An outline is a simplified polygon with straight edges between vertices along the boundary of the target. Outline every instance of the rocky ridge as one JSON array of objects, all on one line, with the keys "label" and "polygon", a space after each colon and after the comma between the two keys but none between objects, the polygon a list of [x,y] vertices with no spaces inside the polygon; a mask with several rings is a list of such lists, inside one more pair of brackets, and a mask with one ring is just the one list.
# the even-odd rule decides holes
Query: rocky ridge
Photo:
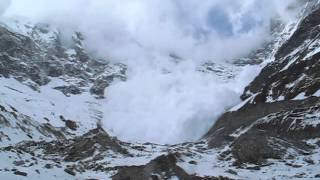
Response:
[{"label": "rocky ridge", "polygon": [[[263,70],[246,89],[242,96],[243,102],[222,115],[205,136],[200,141],[173,145],[144,144],[121,142],[101,128],[99,122],[103,115],[99,110],[105,90],[114,80],[126,81],[126,66],[122,64],[108,63],[93,57],[85,50],[82,34],[74,33],[72,46],[63,46],[59,36],[59,31],[53,30],[44,24],[30,25],[17,23],[0,25],[0,72],[1,76],[0,125],[0,157],[4,163],[0,163],[0,177],[8,179],[28,178],[37,179],[49,178],[56,179],[114,179],[118,180],[133,179],[257,179],[271,179],[319,178],[320,156],[320,135],[319,62],[318,41],[319,9],[317,1],[309,1],[299,21],[284,26],[272,43],[247,58],[235,63],[239,66],[246,64],[258,64],[263,61]],[[217,75],[227,79],[234,76],[234,69],[206,62],[198,71]],[[73,103],[77,103],[81,109],[73,109],[69,106]],[[26,107],[37,108],[37,112],[32,112]],[[74,112],[85,112],[77,117]],[[86,119],[89,124],[83,124],[82,118]]]},{"label": "rocky ridge", "polygon": [[85,50],[83,40],[82,34],[78,32],[73,35],[71,45],[65,46],[61,41],[61,33],[57,30],[53,30],[49,25],[43,24],[38,24],[34,25],[28,24],[18,24],[21,22],[15,22],[15,24],[9,26],[5,24],[0,27],[0,31],[1,45],[0,49],[1,55],[0,74],[6,78],[11,77],[16,79],[21,82],[25,82],[31,87],[38,90],[40,86],[47,85],[51,78],[58,78],[66,82],[68,85],[54,88],[68,95],[82,93],[88,87],[91,93],[99,97],[104,97],[104,89],[117,79],[122,80],[126,80],[126,66],[123,64],[111,64],[104,60],[100,60],[92,56]]},{"label": "rocky ridge", "polygon": [[[256,169],[260,169],[265,166],[274,166],[271,164],[282,162],[286,165],[297,169],[303,166],[311,166],[315,164],[319,166],[319,156],[318,152],[319,144],[319,130],[320,126],[319,111],[320,110],[319,103],[320,89],[318,81],[319,75],[319,60],[317,44],[319,40],[317,28],[320,23],[318,16],[319,12],[318,2],[310,2],[308,11],[302,14],[302,18],[291,31],[289,36],[274,52],[269,63],[265,65],[258,76],[246,88],[242,96],[243,103],[233,108],[228,112],[221,116],[215,124],[205,136],[211,147],[219,147],[230,146],[230,150],[226,152],[226,157],[234,157],[234,166],[244,167],[249,164],[253,164],[257,165]],[[295,176],[295,178],[310,178],[306,172]],[[311,170],[311,172],[317,172],[318,168]],[[302,162],[298,159],[303,157]]]}]

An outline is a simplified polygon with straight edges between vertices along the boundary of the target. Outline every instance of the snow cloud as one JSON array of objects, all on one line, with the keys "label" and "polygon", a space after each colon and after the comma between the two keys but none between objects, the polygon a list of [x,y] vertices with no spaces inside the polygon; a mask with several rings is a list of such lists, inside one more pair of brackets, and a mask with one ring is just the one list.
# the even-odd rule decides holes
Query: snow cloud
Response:
[{"label": "snow cloud", "polygon": [[[223,113],[226,109],[239,102],[239,96],[245,86],[257,72],[257,68],[247,70],[233,82],[223,83],[212,76],[199,73],[195,69],[198,65],[206,60],[222,63],[227,60],[245,55],[259,46],[269,38],[270,32],[271,19],[276,18],[286,21],[293,17],[294,12],[288,10],[288,6],[292,4],[294,0],[200,0],[65,0],[13,0],[10,7],[4,15],[11,18],[27,18],[32,21],[39,22],[48,22],[60,28],[66,33],[76,31],[84,33],[87,47],[93,54],[104,58],[123,62],[129,65],[129,81],[114,84],[107,91],[108,96],[105,102],[105,127],[124,140],[149,141],[164,143],[173,143],[196,139],[205,133],[217,117]],[[168,54],[174,54],[186,60],[178,64],[172,61]],[[0,8],[0,12],[5,10]]]},{"label": "snow cloud", "polygon": [[[184,57],[196,59],[209,58],[221,59],[224,58],[232,58],[247,53],[265,40],[268,36],[268,32],[270,24],[270,19],[277,15],[284,17],[288,16],[285,9],[293,0],[240,0],[236,1],[232,0],[205,0],[200,2],[196,0],[122,0],[124,1],[113,0],[12,0],[12,4],[7,14],[10,16],[25,16],[36,21],[49,21],[57,25],[61,28],[70,29],[76,29],[86,33],[88,43],[94,52],[102,56],[109,56],[124,59],[135,57],[139,57],[147,52],[151,53],[155,52],[164,54],[173,53]],[[225,49],[229,49],[229,53],[225,53]]]},{"label": "snow cloud", "polygon": [[1,0],[0,3],[0,16],[5,12],[10,5],[11,1],[9,0]]}]

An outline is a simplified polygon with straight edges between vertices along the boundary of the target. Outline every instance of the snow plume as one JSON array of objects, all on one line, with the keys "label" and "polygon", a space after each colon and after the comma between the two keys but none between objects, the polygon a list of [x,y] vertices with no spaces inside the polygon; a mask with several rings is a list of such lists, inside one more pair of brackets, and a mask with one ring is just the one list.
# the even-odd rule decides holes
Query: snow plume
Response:
[{"label": "snow plume", "polygon": [[[256,47],[268,37],[268,32],[270,24],[270,19],[276,15],[280,15],[287,18],[288,14],[285,8],[294,0],[222,0],[205,0],[200,2],[196,0],[122,0],[124,1],[113,0],[12,0],[12,5],[8,12],[8,16],[28,16],[31,20],[42,21],[48,21],[66,29],[76,29],[85,33],[90,48],[102,56],[115,57],[122,59],[134,58],[139,57],[147,52],[152,53],[155,51],[163,54],[174,53],[180,56],[194,59],[209,58],[222,59],[235,57],[245,54]],[[227,48],[229,53],[224,53]]]},{"label": "snow plume", "polygon": [[9,0],[0,0],[0,16],[3,14],[10,5],[11,1]]},{"label": "snow plume", "polygon": [[[207,131],[213,123],[215,119],[231,106],[239,102],[239,96],[245,86],[257,72],[255,68],[247,70],[234,81],[226,83],[211,75],[202,74],[195,70],[201,63],[207,60],[222,63],[227,60],[245,55],[259,46],[269,38],[271,18],[279,17],[285,21],[291,18],[294,13],[288,10],[288,6],[292,4],[294,0],[206,0],[200,1],[194,0],[73,0],[12,0],[10,8],[6,11],[5,16],[18,18],[25,17],[33,21],[47,22],[60,28],[66,33],[76,31],[82,32],[86,39],[87,48],[95,55],[110,60],[123,62],[129,66],[128,78],[127,82],[118,82],[107,89],[105,102],[105,127],[122,139],[138,141],[150,141],[162,143],[173,143],[197,139]],[[168,55],[172,54],[182,58],[179,63]]]}]

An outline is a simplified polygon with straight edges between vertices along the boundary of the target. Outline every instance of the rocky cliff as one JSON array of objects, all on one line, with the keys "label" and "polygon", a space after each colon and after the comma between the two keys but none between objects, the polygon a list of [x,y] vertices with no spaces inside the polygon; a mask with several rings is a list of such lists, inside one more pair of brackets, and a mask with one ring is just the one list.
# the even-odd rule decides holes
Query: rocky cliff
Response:
[{"label": "rocky cliff", "polygon": [[236,69],[249,64],[260,64],[262,69],[258,76],[246,87],[241,97],[243,102],[223,114],[203,138],[195,142],[172,145],[162,145],[150,143],[130,143],[121,141],[111,135],[102,128],[100,123],[104,115],[101,110],[108,86],[117,81],[126,81],[128,68],[125,64],[115,63],[100,59],[88,52],[83,43],[84,37],[77,31],[71,36],[72,42],[66,44],[61,41],[61,32],[45,24],[32,24],[20,22],[1,22],[0,28],[0,179],[113,179],[117,180],[168,179],[273,179],[320,178],[320,60],[320,8],[317,1],[307,1],[299,19],[287,24],[278,24],[273,32],[273,40],[247,57],[232,61],[228,66],[208,62],[196,69],[201,73],[211,73],[225,80],[236,77]]}]

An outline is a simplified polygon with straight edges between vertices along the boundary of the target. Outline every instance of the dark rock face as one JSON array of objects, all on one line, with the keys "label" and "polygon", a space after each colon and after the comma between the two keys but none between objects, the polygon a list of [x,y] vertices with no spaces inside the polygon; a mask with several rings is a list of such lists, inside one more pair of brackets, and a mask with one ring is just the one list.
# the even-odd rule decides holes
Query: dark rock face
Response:
[{"label": "dark rock face", "polygon": [[65,137],[70,135],[70,133],[64,128],[53,127],[50,123],[44,123],[42,124],[36,121],[29,116],[22,114],[14,109],[13,106],[11,109],[7,108],[4,107],[0,105],[0,126],[1,124],[0,131],[0,143],[5,142],[10,142],[11,140],[10,135],[6,128],[9,128],[13,130],[16,130],[16,133],[20,134],[22,136],[26,136],[28,139],[25,140],[32,140],[34,136],[41,136],[41,138],[56,139],[63,140],[67,138]]},{"label": "dark rock face", "polygon": [[231,144],[233,157],[237,159],[237,164],[248,163],[261,164],[268,159],[279,159],[283,158],[288,148],[296,149],[300,149],[299,153],[309,152],[312,148],[307,145],[304,141],[311,139],[320,137],[320,119],[319,115],[320,109],[320,98],[314,97],[305,100],[295,101],[290,100],[264,104],[266,103],[259,103],[255,105],[249,105],[237,111],[224,114],[207,134],[206,137],[209,141],[209,145],[212,147],[220,147],[224,145]]},{"label": "dark rock face", "polygon": [[[22,35],[11,31],[7,28],[0,25],[0,75],[7,78],[12,77],[22,82],[25,81],[30,80],[40,86],[48,84],[51,78],[58,78],[66,81],[69,85],[54,88],[64,93],[67,96],[80,94],[83,92],[80,88],[91,88],[90,92],[98,97],[103,98],[104,96],[104,89],[110,85],[115,80],[126,80],[126,66],[122,64],[112,64],[103,60],[99,60],[89,55],[83,47],[84,46],[83,42],[84,40],[81,33],[76,33],[73,37],[73,45],[69,49],[61,43],[61,34],[58,32],[53,33],[50,41],[44,42],[41,38],[42,35],[48,35],[50,28],[48,25],[35,25],[32,29],[31,33],[26,35]],[[73,83],[70,79],[73,79]]]},{"label": "dark rock face", "polygon": [[[249,163],[257,164],[262,163],[267,159],[281,159],[285,153],[285,149],[280,149],[282,148],[277,149],[272,147],[269,143],[269,141],[274,137],[268,137],[264,131],[260,130],[255,130],[257,131],[250,131],[236,139],[232,145],[232,152],[233,156],[237,159],[236,164]],[[275,141],[272,142],[275,143]]]},{"label": "dark rock face", "polygon": [[318,41],[320,37],[320,32],[319,28],[320,22],[320,9],[318,8],[311,13],[302,20],[293,34],[278,50],[275,56],[275,60],[267,65],[249,86],[246,88],[242,98],[245,99],[257,93],[254,102],[267,102],[286,99],[285,100],[292,99],[302,93],[308,97],[317,92],[320,88],[320,84],[319,80],[320,76],[320,50],[319,52],[320,45]]},{"label": "dark rock face", "polygon": [[14,56],[18,56],[22,57],[24,56],[28,56],[36,50],[36,46],[35,45],[30,38],[15,34],[11,32],[5,28],[4,27],[0,27],[0,43],[1,41],[0,50],[1,52],[5,52],[9,54],[7,55]]},{"label": "dark rock face", "polygon": [[[48,117],[42,117],[47,123],[39,124],[30,117],[24,115],[13,107],[0,105],[0,142],[11,142],[7,129],[16,130],[16,134],[26,136],[28,141],[24,141],[17,144],[0,148],[0,153],[16,154],[16,158],[10,163],[18,168],[3,170],[19,176],[33,176],[17,169],[21,167],[34,167],[39,163],[41,167],[50,170],[57,168],[69,175],[77,177],[86,173],[86,171],[104,173],[116,180],[172,179],[176,178],[186,180],[209,179],[229,179],[222,177],[201,177],[196,174],[189,174],[181,167],[201,167],[205,164],[214,171],[216,167],[222,166],[222,172],[227,173],[232,177],[241,177],[247,165],[254,165],[249,171],[254,173],[273,162],[285,164],[288,168],[299,168],[303,165],[290,161],[295,156],[303,156],[302,160],[305,164],[318,166],[319,161],[311,157],[318,151],[320,144],[320,99],[316,93],[320,88],[320,39],[320,10],[316,8],[311,13],[305,16],[297,27],[292,36],[280,46],[274,57],[274,61],[265,66],[262,71],[246,89],[242,96],[243,100],[250,98],[244,106],[237,110],[223,114],[216,123],[205,136],[206,141],[186,143],[176,145],[134,144],[122,142],[110,136],[100,126],[82,135],[76,134],[81,124],[60,116],[61,121],[65,123],[62,128],[53,127]],[[124,64],[113,64],[95,58],[85,50],[81,33],[75,33],[71,47],[64,46],[59,32],[55,32],[52,41],[42,41],[38,36],[50,33],[50,28],[46,25],[40,24],[32,27],[32,35],[28,34],[22,35],[11,31],[7,28],[0,26],[0,76],[7,78],[12,77],[23,83],[27,84],[35,90],[40,91],[41,87],[57,79],[63,83],[52,88],[62,92],[66,96],[74,96],[88,91],[97,98],[103,98],[105,94],[105,89],[117,80],[125,81],[127,68]],[[260,64],[274,50],[271,42],[244,59],[239,59],[232,62],[238,66]],[[213,73],[222,77],[233,78],[234,73],[226,67],[207,62],[198,70],[207,73]],[[310,178],[303,171],[291,176],[295,178]],[[137,160],[147,160],[143,165],[131,166]],[[177,62],[183,59],[174,55],[169,55]],[[318,178],[319,174],[311,173],[312,177]],[[157,158],[153,153],[159,153]],[[317,141],[310,144],[310,140]],[[20,89],[11,89],[18,92]],[[41,174],[37,168],[36,173]],[[302,94],[301,98],[295,98]]]},{"label": "dark rock face", "polygon": [[[0,153],[6,152],[15,153],[18,155],[28,155],[26,156],[21,156],[19,161],[13,161],[12,163],[19,167],[33,167],[37,166],[39,162],[45,161],[47,164],[41,166],[48,170],[54,169],[62,171],[69,175],[77,177],[82,177],[87,171],[92,172],[106,173],[111,179],[120,180],[130,179],[134,180],[163,179],[176,179],[174,178],[189,180],[229,180],[230,178],[219,176],[207,176],[201,177],[194,174],[188,174],[183,168],[178,165],[179,162],[185,162],[183,156],[193,157],[194,153],[199,152],[204,152],[206,149],[201,149],[205,143],[186,143],[169,147],[173,149],[161,150],[164,146],[147,143],[138,145],[129,143],[122,142],[109,136],[102,128],[98,127],[81,136],[75,137],[68,140],[50,141],[52,142],[40,141],[25,141],[12,146],[0,148]],[[111,165],[112,161],[120,161],[124,160],[133,161],[141,157],[150,159],[144,165],[138,166],[130,166],[131,162],[127,162],[129,165]],[[149,158],[150,150],[162,152],[159,156],[153,159]],[[197,164],[194,160],[192,164]],[[231,173],[236,174],[231,169]],[[40,170],[36,172],[40,175]],[[87,179],[97,179],[91,177]],[[151,145],[151,149],[147,148]]]},{"label": "dark rock face", "polygon": [[72,85],[68,86],[63,86],[55,87],[54,89],[61,91],[61,92],[67,96],[81,94],[82,92],[82,91],[79,87]]},{"label": "dark rock face", "polygon": [[[35,60],[41,58],[38,53],[39,49],[33,41],[28,37],[13,33],[3,27],[0,27],[0,45],[1,43],[0,51],[0,55],[1,60],[0,71],[3,76],[7,77],[10,75],[14,75],[18,78],[28,78],[41,85],[48,83],[46,77],[41,76],[42,72],[40,71],[39,67],[34,64]],[[23,63],[23,61],[34,61],[29,64]]]},{"label": "dark rock face", "polygon": [[128,154],[127,150],[122,148],[117,140],[112,138],[101,128],[97,128],[89,131],[89,132],[81,136],[77,137],[73,139],[67,140],[47,142],[31,142],[22,146],[21,149],[25,149],[25,151],[31,150],[30,148],[34,147],[44,149],[44,154],[58,154],[62,157],[64,157],[64,160],[68,162],[73,162],[85,159],[89,157],[94,157],[94,152],[98,152],[102,153],[108,150],[111,150],[120,153],[124,154]]},{"label": "dark rock face", "polygon": [[317,105],[319,98],[313,97],[305,100],[289,101],[282,101],[271,103],[259,103],[254,105],[250,104],[244,107],[237,111],[232,112],[228,112],[219,118],[215,124],[209,131],[205,136],[207,138],[212,139],[209,144],[214,147],[218,147],[235,139],[228,135],[236,132],[238,128],[244,129],[249,126],[253,124],[258,120],[272,114],[281,112],[285,112],[290,113],[292,110],[310,107],[311,108]]},{"label": "dark rock face", "polygon": [[174,176],[176,176],[180,179],[196,179],[195,177],[193,178],[189,176],[186,172],[176,165],[177,161],[175,155],[171,154],[166,156],[164,155],[159,157],[153,160],[146,165],[142,166],[125,167],[121,167],[119,171],[116,175],[112,177],[112,179],[117,180],[121,180],[130,179],[134,180],[147,179],[168,179]]},{"label": "dark rock face", "polygon": [[103,98],[105,94],[104,91],[114,80],[118,79],[123,81],[127,80],[126,79],[125,75],[127,68],[125,65],[121,64],[117,64],[117,66],[121,68],[118,74],[108,74],[102,73],[96,76],[96,78],[90,90],[91,93],[96,95],[100,98]]},{"label": "dark rock face", "polygon": [[76,174],[74,171],[68,168],[64,169],[65,172],[73,176],[77,175]]},{"label": "dark rock face", "polygon": [[65,121],[66,127],[67,127],[72,130],[75,131],[76,131],[78,127],[77,123],[71,120],[67,120]]},{"label": "dark rock face", "polygon": [[229,178],[219,177],[199,177],[194,175],[190,175],[185,172],[181,167],[177,166],[177,158],[175,154],[169,154],[167,155],[162,155],[151,161],[147,164],[142,166],[118,167],[119,172],[111,178],[114,180],[146,180],[150,179],[155,180],[167,179],[176,178],[186,180],[229,180]]},{"label": "dark rock face", "polygon": [[78,138],[74,139],[74,141],[69,144],[64,151],[67,151],[67,155],[65,156],[65,160],[68,161],[75,161],[87,158],[88,157],[92,157],[94,153],[99,148],[99,152],[103,152],[109,149],[119,153],[128,154],[127,150],[122,148],[117,140],[111,138],[103,129],[99,128],[90,131],[82,136]]},{"label": "dark rock face", "polygon": [[28,174],[26,172],[16,171],[13,173],[16,175],[23,176],[27,176]]},{"label": "dark rock face", "polygon": [[304,154],[312,154],[316,147],[308,145],[306,142],[311,139],[315,139],[320,137],[320,98],[318,93],[320,89],[320,54],[319,45],[320,33],[319,29],[320,21],[320,8],[317,7],[303,18],[291,36],[280,46],[275,55],[274,60],[265,66],[257,77],[246,88],[242,96],[242,100],[249,100],[241,108],[235,111],[228,112],[221,116],[215,124],[205,136],[211,147],[221,147],[229,145],[231,149],[227,154],[235,158],[235,165],[241,166],[247,163],[262,165],[266,163],[270,159],[284,160],[292,153],[303,155]]},{"label": "dark rock face", "polygon": [[280,47],[276,55],[276,58],[279,59],[286,56],[290,53],[299,48],[305,41],[310,39],[311,40],[318,38],[319,34],[319,30],[320,30],[318,26],[320,23],[320,19],[319,21],[320,15],[320,9],[316,9],[316,10],[312,12],[305,18],[303,20],[299,25],[299,27],[294,33],[288,41],[284,43],[282,47]]}]

